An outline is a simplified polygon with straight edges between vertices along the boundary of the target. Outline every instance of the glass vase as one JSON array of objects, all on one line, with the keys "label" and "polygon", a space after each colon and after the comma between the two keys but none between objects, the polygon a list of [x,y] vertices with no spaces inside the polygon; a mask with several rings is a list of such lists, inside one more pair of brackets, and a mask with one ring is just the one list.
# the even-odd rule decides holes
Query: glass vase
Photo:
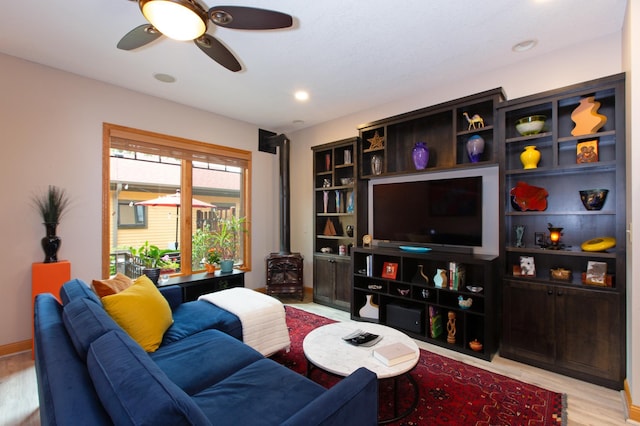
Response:
[{"label": "glass vase", "polygon": [[424,142],[417,142],[414,146],[412,150],[412,157],[416,170],[421,170],[425,169],[428,163],[429,157],[429,150]]},{"label": "glass vase", "polygon": [[382,157],[378,155],[373,155],[371,158],[371,171],[373,175],[380,175],[382,172]]},{"label": "glass vase", "polygon": [[475,163],[479,162],[484,151],[485,145],[485,141],[481,136],[477,135],[473,135],[468,139],[466,148],[470,162]]}]

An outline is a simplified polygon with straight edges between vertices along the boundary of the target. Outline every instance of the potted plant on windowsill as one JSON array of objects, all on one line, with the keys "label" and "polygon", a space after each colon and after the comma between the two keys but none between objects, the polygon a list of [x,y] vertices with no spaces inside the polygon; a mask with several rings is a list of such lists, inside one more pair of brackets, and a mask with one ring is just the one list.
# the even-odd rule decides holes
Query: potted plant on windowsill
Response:
[{"label": "potted plant on windowsill", "polygon": [[150,245],[147,240],[138,250],[130,246],[130,251],[136,262],[143,267],[142,272],[145,275],[153,282],[157,284],[161,268],[161,251],[156,245]]},{"label": "potted plant on windowsill", "polygon": [[207,253],[206,257],[205,266],[207,273],[214,273],[217,265],[219,264],[221,259],[219,254],[218,253],[215,248],[210,248]]},{"label": "potted plant on windowsill", "polygon": [[45,193],[33,197],[33,201],[37,209],[41,216],[46,229],[46,236],[42,238],[41,242],[45,255],[44,263],[53,263],[58,261],[57,254],[61,244],[61,239],[56,234],[56,229],[62,216],[66,211],[69,205],[69,199],[64,189],[50,185]]},{"label": "potted plant on windowsill", "polygon": [[240,235],[247,231],[245,227],[246,218],[242,217],[240,218],[233,216],[228,219],[223,219],[219,221],[217,230],[212,233],[212,242],[213,246],[219,254],[221,258],[220,263],[222,273],[227,273],[232,272],[234,263],[237,258],[237,254],[240,247]]}]

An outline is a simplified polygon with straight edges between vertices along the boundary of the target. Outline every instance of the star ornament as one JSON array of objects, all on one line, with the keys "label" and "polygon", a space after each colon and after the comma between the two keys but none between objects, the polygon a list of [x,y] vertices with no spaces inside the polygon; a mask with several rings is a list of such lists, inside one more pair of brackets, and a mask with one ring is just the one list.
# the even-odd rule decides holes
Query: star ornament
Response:
[{"label": "star ornament", "polygon": [[384,148],[384,141],[385,139],[379,135],[378,131],[376,131],[373,138],[367,139],[367,140],[370,144],[369,150],[377,149],[381,149]]}]

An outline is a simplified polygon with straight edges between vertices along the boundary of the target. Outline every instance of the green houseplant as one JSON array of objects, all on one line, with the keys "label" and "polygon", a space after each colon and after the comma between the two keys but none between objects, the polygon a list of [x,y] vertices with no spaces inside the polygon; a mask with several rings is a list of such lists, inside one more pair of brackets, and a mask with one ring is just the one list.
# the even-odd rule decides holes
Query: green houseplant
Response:
[{"label": "green houseplant", "polygon": [[221,257],[220,263],[221,267],[221,272],[231,272],[233,268],[233,264],[237,257],[238,251],[240,247],[240,242],[241,234],[247,231],[245,227],[246,218],[233,216],[228,219],[222,219],[218,221],[217,230],[213,232],[211,242],[213,247]]},{"label": "green houseplant", "polygon": [[37,209],[41,216],[46,229],[46,236],[42,238],[41,244],[45,253],[44,263],[50,263],[57,262],[57,253],[61,244],[61,240],[56,234],[56,229],[59,222],[62,217],[67,210],[70,202],[65,190],[52,185],[50,185],[47,191],[41,194],[34,196],[33,201]]},{"label": "green houseplant", "polygon": [[162,264],[161,258],[162,254],[160,250],[157,246],[149,244],[146,240],[145,243],[139,248],[130,247],[130,251],[136,262],[143,266],[142,272],[155,283],[157,283],[159,277]]}]

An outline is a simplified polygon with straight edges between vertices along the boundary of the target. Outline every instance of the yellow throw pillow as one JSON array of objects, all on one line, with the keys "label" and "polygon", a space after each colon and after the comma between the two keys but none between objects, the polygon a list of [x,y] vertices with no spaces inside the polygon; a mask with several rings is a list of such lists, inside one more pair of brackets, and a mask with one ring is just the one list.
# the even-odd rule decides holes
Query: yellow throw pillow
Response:
[{"label": "yellow throw pillow", "polygon": [[100,280],[92,280],[93,289],[100,298],[110,295],[116,294],[128,288],[133,284],[133,280],[127,276],[123,274],[118,272],[115,276],[108,279]]},{"label": "yellow throw pillow", "polygon": [[173,323],[172,314],[169,304],[149,278],[144,275],[135,280],[132,286],[116,294],[103,297],[102,302],[107,313],[147,352],[154,352],[159,346],[165,332]]}]

